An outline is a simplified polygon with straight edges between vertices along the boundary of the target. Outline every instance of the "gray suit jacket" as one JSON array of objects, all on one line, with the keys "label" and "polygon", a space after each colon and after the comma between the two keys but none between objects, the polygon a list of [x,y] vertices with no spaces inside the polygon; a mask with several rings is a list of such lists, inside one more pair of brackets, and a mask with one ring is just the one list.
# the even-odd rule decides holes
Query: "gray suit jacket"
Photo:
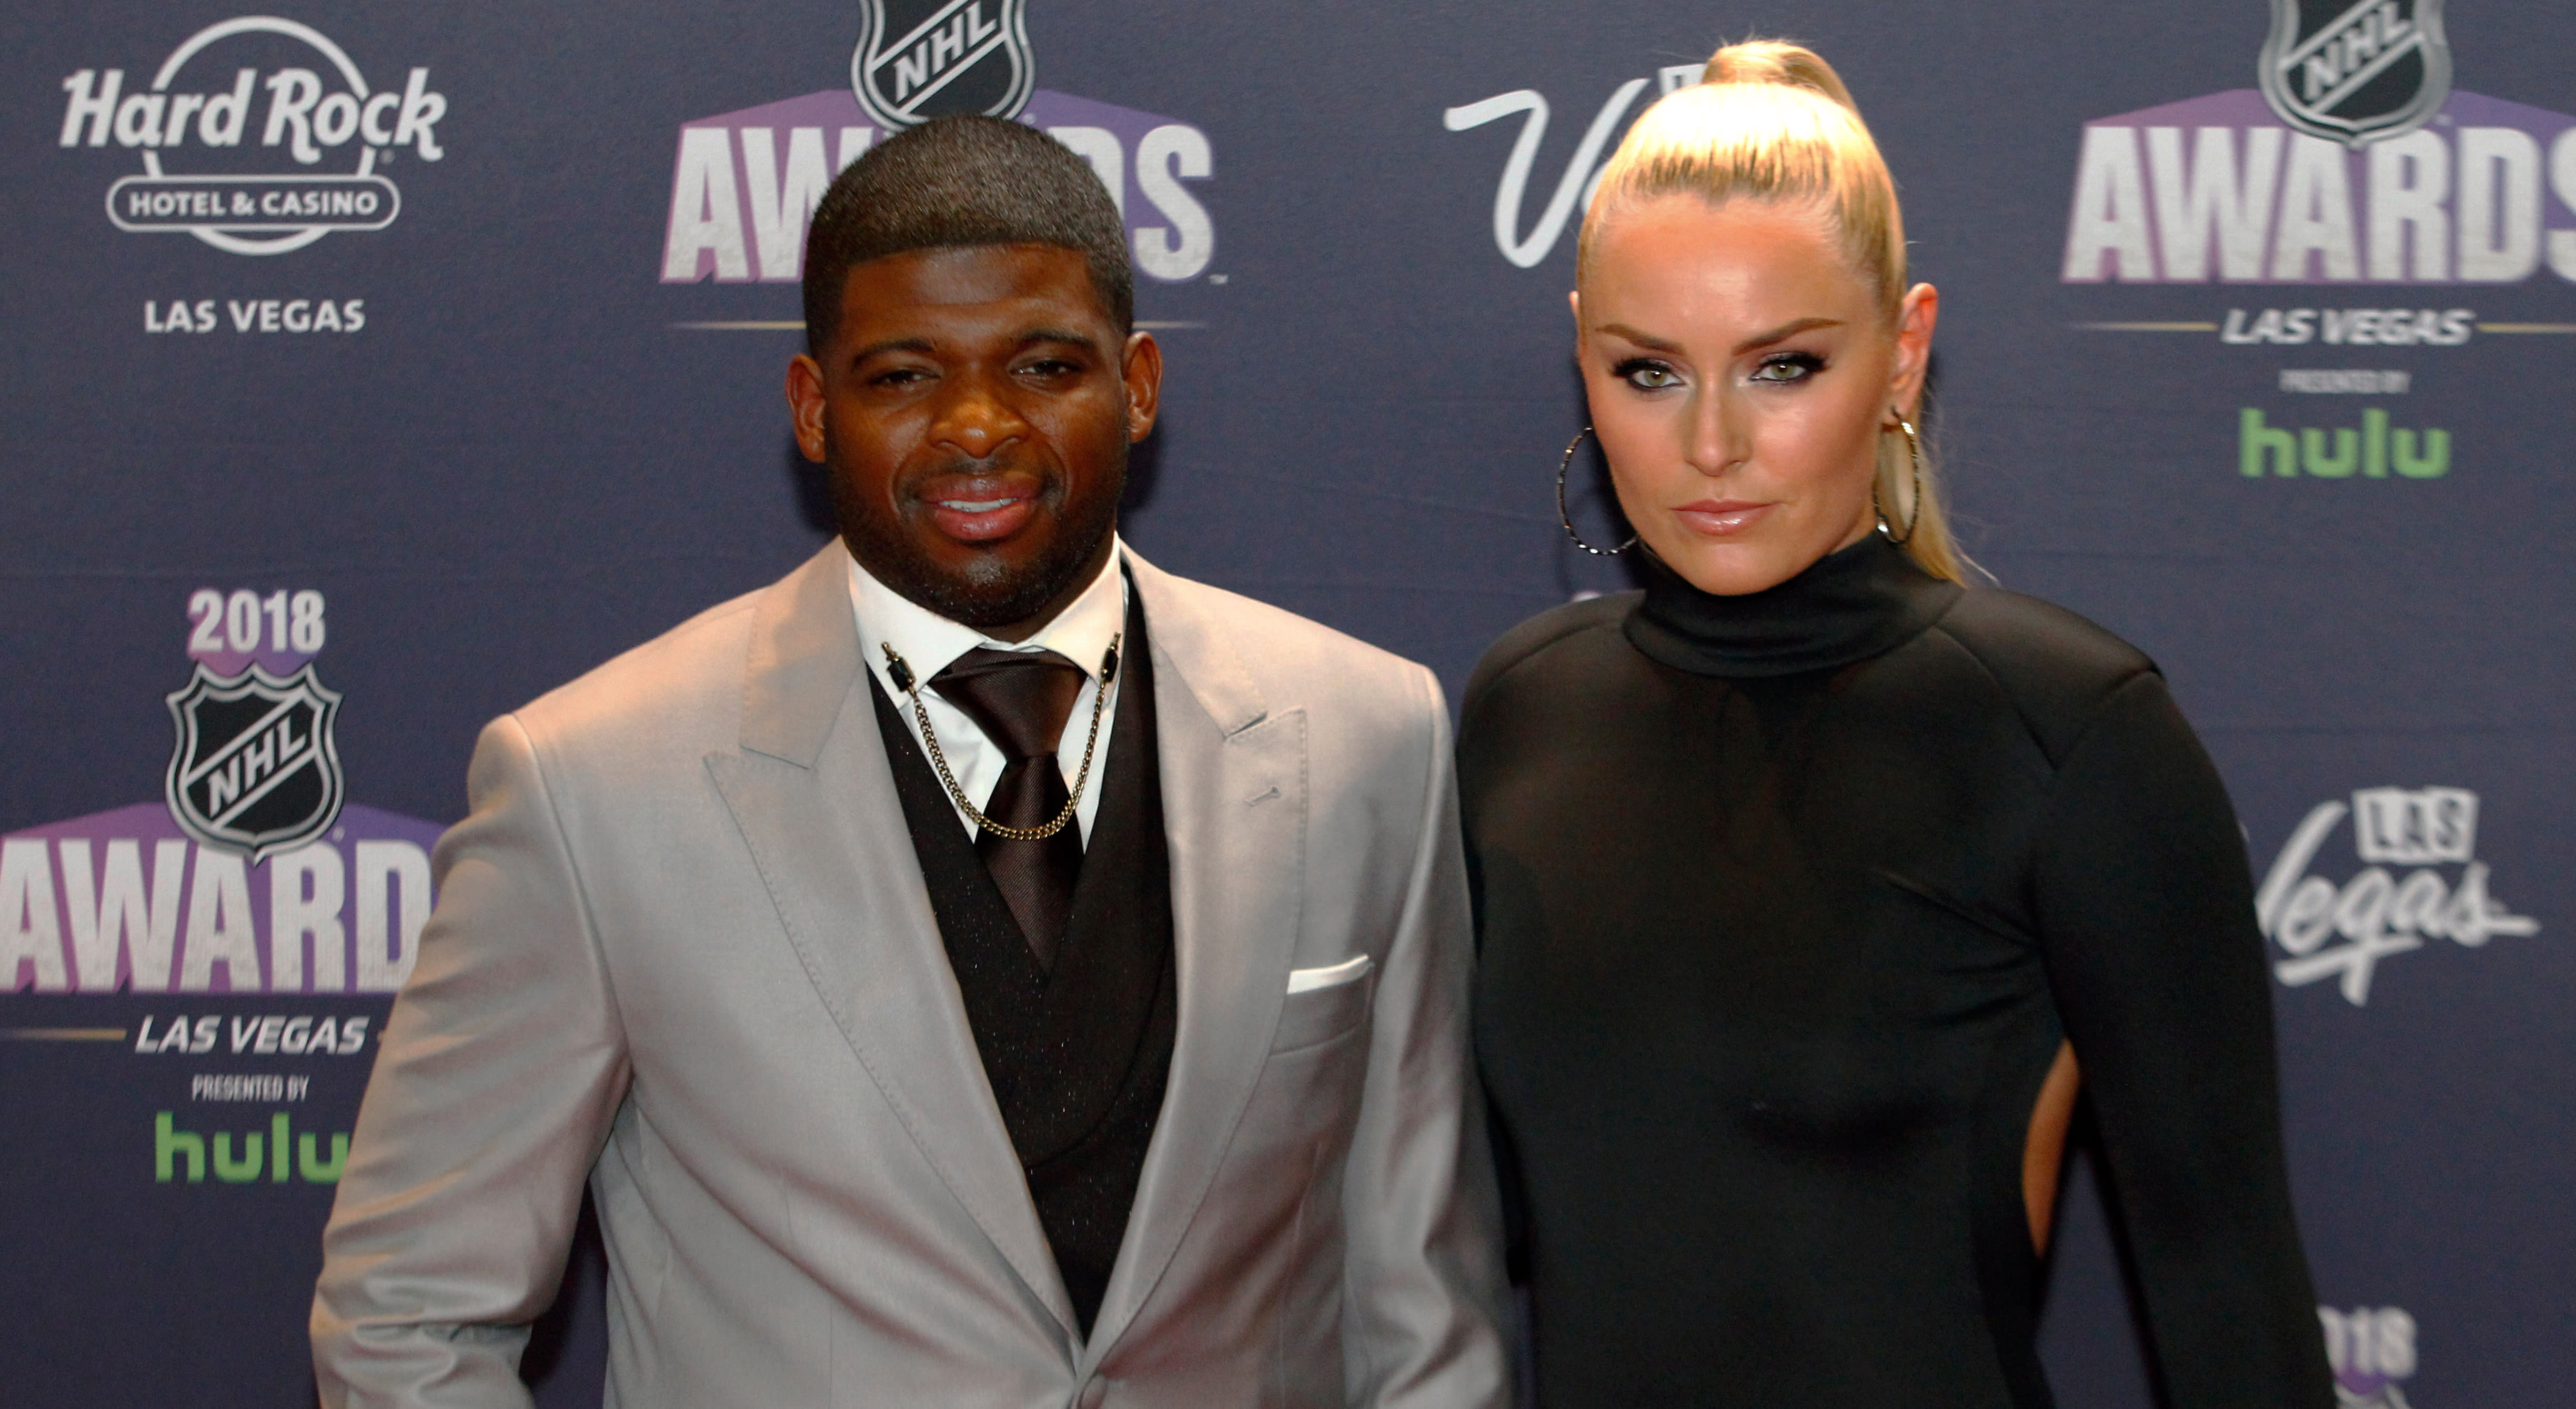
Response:
[{"label": "gray suit jacket", "polygon": [[1174,1066],[1115,1272],[1087,1344],[1076,1324],[975,1047],[894,792],[835,543],[779,583],[710,611],[485,729],[470,770],[471,813],[438,846],[439,901],[386,1030],[330,1222],[311,1324],[323,1401],[330,1406],[525,1405],[516,1360],[559,1282],[586,1177],[609,1245],[610,1403],[631,1409],[823,1406],[1485,1406],[1507,1397],[1495,1196],[1463,1030],[1470,947],[1444,704],[1429,672],[1286,613],[1129,561],[1149,626],[1176,927],[1179,1009]]}]

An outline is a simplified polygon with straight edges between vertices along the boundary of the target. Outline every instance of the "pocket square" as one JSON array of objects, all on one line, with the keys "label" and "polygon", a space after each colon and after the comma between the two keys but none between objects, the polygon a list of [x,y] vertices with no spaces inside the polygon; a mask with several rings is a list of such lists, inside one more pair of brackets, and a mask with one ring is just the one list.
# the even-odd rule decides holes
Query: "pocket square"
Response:
[{"label": "pocket square", "polygon": [[1325,967],[1290,970],[1286,992],[1292,995],[1353,982],[1365,976],[1373,965],[1372,957],[1362,954],[1337,964]]}]

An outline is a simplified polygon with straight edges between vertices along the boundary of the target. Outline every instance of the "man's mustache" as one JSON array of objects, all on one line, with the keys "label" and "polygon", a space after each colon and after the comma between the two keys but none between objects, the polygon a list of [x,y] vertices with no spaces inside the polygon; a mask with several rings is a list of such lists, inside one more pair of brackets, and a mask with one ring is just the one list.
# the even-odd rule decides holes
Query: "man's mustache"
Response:
[{"label": "man's mustache", "polygon": [[1034,482],[1037,498],[1050,500],[1060,497],[1064,477],[1042,462],[1034,464],[1019,456],[1004,455],[980,459],[959,456],[932,466],[907,471],[899,478],[897,490],[900,497],[911,499],[923,498],[927,486],[938,486],[942,494],[954,494],[956,480],[992,482],[1008,479]]}]

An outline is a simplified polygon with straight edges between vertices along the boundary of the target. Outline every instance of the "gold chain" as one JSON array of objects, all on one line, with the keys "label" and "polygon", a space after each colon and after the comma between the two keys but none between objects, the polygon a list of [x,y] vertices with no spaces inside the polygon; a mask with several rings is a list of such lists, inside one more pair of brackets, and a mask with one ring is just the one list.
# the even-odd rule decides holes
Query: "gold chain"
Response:
[{"label": "gold chain", "polygon": [[1012,827],[993,820],[971,802],[954,777],[920,696],[921,684],[890,644],[880,643],[900,686],[905,686],[935,770],[956,806],[980,828],[1013,841],[1035,841],[1051,838],[1073,822],[1094,761],[1107,692],[1114,682],[1122,633],[1115,634],[1104,657],[1081,765],[1065,806],[1052,820],[1037,828]]}]

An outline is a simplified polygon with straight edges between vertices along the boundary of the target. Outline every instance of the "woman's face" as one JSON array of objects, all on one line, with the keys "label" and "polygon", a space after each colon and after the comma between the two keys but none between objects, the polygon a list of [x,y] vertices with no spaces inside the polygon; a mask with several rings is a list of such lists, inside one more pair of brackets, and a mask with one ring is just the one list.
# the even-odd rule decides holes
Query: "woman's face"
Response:
[{"label": "woman's face", "polygon": [[1678,194],[1627,211],[1599,235],[1582,289],[1573,298],[1580,361],[1595,425],[1622,508],[1645,544],[1691,584],[1716,595],[1752,593],[1777,585],[1875,528],[1871,493],[1880,429],[1916,405],[1937,309],[1936,291],[1920,283],[1905,295],[1894,327],[1836,245],[1827,216],[1814,207],[1743,199],[1718,205]]}]

